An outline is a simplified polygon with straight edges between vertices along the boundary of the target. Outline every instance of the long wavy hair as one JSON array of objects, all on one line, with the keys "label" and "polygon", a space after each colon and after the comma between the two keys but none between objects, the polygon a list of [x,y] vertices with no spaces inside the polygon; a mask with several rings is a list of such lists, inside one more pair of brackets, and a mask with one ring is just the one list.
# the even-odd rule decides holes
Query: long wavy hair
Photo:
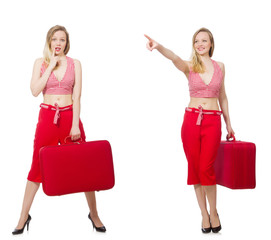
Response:
[{"label": "long wavy hair", "polygon": [[48,33],[47,33],[45,46],[43,52],[43,57],[45,62],[47,66],[49,65],[51,56],[53,52],[51,48],[51,42],[52,38],[55,33],[55,32],[60,31],[64,31],[66,35],[66,46],[64,50],[64,54],[66,55],[69,52],[70,46],[69,34],[64,26],[57,25],[49,29]]},{"label": "long wavy hair", "polygon": [[212,57],[214,50],[214,45],[215,47],[214,40],[213,36],[211,32],[211,31],[206,28],[201,28],[195,32],[192,39],[192,56],[191,54],[192,70],[195,72],[200,73],[204,73],[205,71],[205,67],[202,61],[201,60],[200,56],[196,51],[194,46],[195,42],[195,39],[198,33],[202,32],[206,32],[209,36],[211,44],[211,46],[209,52],[209,56]]}]

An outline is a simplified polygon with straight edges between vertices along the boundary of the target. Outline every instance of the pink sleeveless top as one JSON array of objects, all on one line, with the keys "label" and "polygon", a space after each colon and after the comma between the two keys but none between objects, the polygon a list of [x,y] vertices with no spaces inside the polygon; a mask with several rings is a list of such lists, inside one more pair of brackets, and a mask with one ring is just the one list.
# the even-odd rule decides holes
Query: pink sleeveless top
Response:
[{"label": "pink sleeveless top", "polygon": [[209,84],[205,84],[201,77],[200,77],[199,73],[196,73],[190,70],[189,75],[188,83],[189,85],[190,97],[209,98],[218,98],[219,96],[220,89],[222,82],[223,78],[223,74],[222,71],[217,63],[213,60],[212,61],[214,68],[214,72],[211,80]]},{"label": "pink sleeveless top", "polygon": [[[43,90],[43,94],[56,95],[68,95],[73,93],[73,89],[75,80],[74,63],[73,59],[66,56],[67,62],[67,67],[64,76],[61,81],[58,81],[52,70],[52,72],[47,81],[47,83],[44,89]],[[45,63],[44,61],[41,67],[41,74],[42,76],[46,69]]]}]

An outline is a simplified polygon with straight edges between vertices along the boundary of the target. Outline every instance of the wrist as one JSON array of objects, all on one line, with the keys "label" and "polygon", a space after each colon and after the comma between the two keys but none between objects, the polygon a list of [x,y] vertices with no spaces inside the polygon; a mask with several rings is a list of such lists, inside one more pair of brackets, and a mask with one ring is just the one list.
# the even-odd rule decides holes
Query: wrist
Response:
[{"label": "wrist", "polygon": [[51,72],[52,72],[54,68],[52,65],[50,65],[46,68]]},{"label": "wrist", "polygon": [[79,122],[77,123],[72,123],[72,128],[79,128]]},{"label": "wrist", "polygon": [[225,123],[227,127],[231,127],[231,123],[230,120],[226,121]]},{"label": "wrist", "polygon": [[158,43],[156,44],[158,44],[156,49],[160,52],[161,50],[162,52],[163,47],[164,46]]},{"label": "wrist", "polygon": [[226,129],[228,130],[232,128],[231,125],[232,124],[226,124]]}]

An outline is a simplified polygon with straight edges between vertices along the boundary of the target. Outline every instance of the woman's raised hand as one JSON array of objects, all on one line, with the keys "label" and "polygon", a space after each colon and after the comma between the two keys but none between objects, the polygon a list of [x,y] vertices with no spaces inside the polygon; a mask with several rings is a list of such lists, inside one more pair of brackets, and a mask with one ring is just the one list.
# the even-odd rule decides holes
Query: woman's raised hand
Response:
[{"label": "woman's raised hand", "polygon": [[159,43],[154,40],[147,35],[145,34],[143,35],[149,40],[146,45],[147,49],[151,51],[154,49],[157,49],[159,45]]},{"label": "woman's raised hand", "polygon": [[59,56],[56,56],[55,53],[55,49],[53,49],[53,51],[52,55],[50,59],[50,62],[49,67],[53,70],[56,66],[59,60],[60,60]]}]

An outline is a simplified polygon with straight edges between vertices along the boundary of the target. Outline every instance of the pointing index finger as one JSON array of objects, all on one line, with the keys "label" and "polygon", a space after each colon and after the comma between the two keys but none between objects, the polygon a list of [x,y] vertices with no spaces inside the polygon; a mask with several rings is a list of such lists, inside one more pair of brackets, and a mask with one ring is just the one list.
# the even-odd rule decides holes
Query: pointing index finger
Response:
[{"label": "pointing index finger", "polygon": [[153,41],[152,40],[148,35],[144,34],[144,35],[149,41]]},{"label": "pointing index finger", "polygon": [[52,57],[55,57],[55,47],[53,50]]}]

